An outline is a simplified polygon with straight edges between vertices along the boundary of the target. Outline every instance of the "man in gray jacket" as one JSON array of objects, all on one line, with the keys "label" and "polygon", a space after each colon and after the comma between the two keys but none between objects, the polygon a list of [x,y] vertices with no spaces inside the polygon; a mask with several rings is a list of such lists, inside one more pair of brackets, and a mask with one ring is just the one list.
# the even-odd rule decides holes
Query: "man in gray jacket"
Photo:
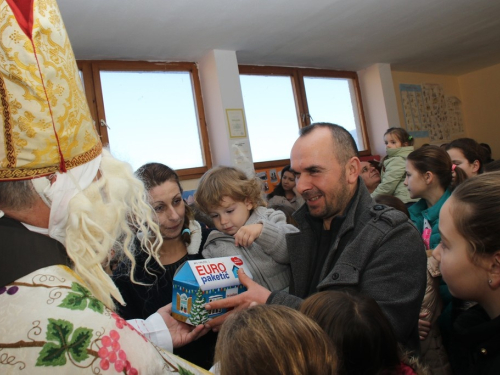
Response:
[{"label": "man in gray jacket", "polygon": [[[360,164],[355,143],[351,135],[340,126],[320,122],[301,129],[300,136],[293,146],[291,154],[291,165],[296,175],[297,189],[307,203],[293,215],[299,225],[300,232],[286,235],[292,272],[290,292],[269,292],[241,275],[241,280],[248,288],[247,292],[230,299],[211,303],[208,309],[227,307],[246,308],[252,303],[280,304],[298,308],[303,299],[318,291],[352,289],[359,291],[375,299],[379,304],[392,324],[398,339],[405,347],[415,352],[419,352],[418,329],[418,316],[425,290],[426,276],[426,257],[423,243],[418,231],[401,212],[373,202],[365,186],[359,177]],[[222,319],[209,322],[209,326],[217,328]]]}]

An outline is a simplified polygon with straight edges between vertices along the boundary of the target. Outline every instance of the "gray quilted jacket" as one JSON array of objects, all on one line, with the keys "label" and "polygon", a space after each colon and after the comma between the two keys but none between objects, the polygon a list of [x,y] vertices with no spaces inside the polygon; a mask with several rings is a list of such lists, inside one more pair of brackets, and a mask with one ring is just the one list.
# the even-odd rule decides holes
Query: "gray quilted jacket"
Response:
[{"label": "gray quilted jacket", "polygon": [[[330,290],[355,289],[375,299],[385,313],[394,328],[398,340],[408,349],[419,353],[418,318],[426,286],[426,252],[420,233],[404,214],[392,208],[376,204],[372,199],[364,184],[358,179],[358,190],[334,241],[321,272],[317,291]],[[266,303],[280,304],[298,308],[304,298],[308,297],[310,274],[314,268],[311,264],[310,252],[316,251],[318,238],[308,220],[308,209],[306,204],[293,215],[299,226],[300,232],[287,234],[287,239],[292,275],[289,294],[284,292],[273,292]]]}]

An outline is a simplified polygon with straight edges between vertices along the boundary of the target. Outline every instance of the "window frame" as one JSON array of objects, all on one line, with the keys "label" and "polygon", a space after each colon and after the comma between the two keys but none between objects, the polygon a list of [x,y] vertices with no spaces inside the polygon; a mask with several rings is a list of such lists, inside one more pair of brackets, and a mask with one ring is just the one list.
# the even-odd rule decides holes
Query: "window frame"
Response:
[{"label": "window frame", "polygon": [[198,69],[195,63],[185,62],[156,62],[134,61],[89,60],[77,61],[78,68],[82,71],[86,97],[89,104],[91,114],[94,120],[97,131],[101,138],[104,147],[109,146],[109,140],[106,123],[106,120],[100,75],[100,71],[145,72],[166,72],[170,71],[177,72],[186,72],[190,73],[195,110],[198,121],[198,127],[200,138],[200,145],[204,166],[191,168],[178,169],[176,172],[181,180],[195,179],[200,177],[212,167],[212,160],[210,151],[209,140]]},{"label": "window frame", "polygon": [[[299,127],[302,128],[311,124],[304,82],[304,77],[344,78],[348,79],[352,79],[353,83],[355,96],[363,140],[366,149],[358,152],[360,157],[371,155],[371,152],[367,128],[364,113],[358,76],[356,71],[343,71],[307,68],[282,67],[268,66],[239,65],[239,75],[246,75],[287,76],[291,78],[293,92],[296,105],[296,114],[298,119]],[[289,159],[283,159],[270,161],[254,163],[255,169],[264,169],[284,166],[291,163]]]}]

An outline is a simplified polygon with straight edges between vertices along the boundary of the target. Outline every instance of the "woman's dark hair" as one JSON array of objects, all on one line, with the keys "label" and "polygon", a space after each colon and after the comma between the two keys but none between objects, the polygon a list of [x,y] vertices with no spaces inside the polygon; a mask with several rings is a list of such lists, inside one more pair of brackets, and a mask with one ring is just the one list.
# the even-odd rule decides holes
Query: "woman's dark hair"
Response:
[{"label": "woman's dark hair", "polygon": [[497,161],[492,161],[484,165],[484,173],[491,172],[500,171],[500,160],[495,160]]},{"label": "woman's dark hair", "polygon": [[285,172],[288,172],[293,173],[290,171],[291,167],[292,166],[288,165],[281,170],[280,175],[281,176],[279,184],[275,187],[273,191],[267,195],[267,200],[268,200],[275,196],[285,196],[285,191],[282,185],[282,183],[283,177]]},{"label": "woman's dark hair", "polygon": [[432,172],[437,177],[441,187],[445,189],[451,188],[452,189],[465,180],[467,177],[466,173],[461,168],[454,168],[455,175],[455,179],[453,179],[453,165],[449,155],[443,148],[432,145],[419,148],[408,155],[407,160],[411,162],[413,166],[419,173],[424,174],[427,172]]},{"label": "woman's dark hair", "polygon": [[[134,174],[144,183],[146,189],[150,192],[153,188],[161,185],[167,181],[171,181],[177,183],[182,196],[183,191],[179,177],[175,171],[166,165],[159,163],[147,163],[140,167]],[[185,216],[183,225],[183,229],[189,229],[189,222],[193,219],[193,215],[188,205],[184,201],[185,211]],[[191,240],[190,233],[186,232],[181,235],[183,240],[186,244],[190,244]]]},{"label": "woman's dark hair", "polygon": [[400,127],[390,127],[384,134],[384,136],[388,134],[394,135],[401,143],[402,147],[406,142],[407,146],[413,146],[414,142],[414,140],[412,136],[404,129]]},{"label": "woman's dark hair", "polygon": [[483,173],[483,167],[485,160],[485,152],[483,148],[473,139],[469,138],[461,138],[451,141],[446,147],[446,151],[455,148],[461,150],[465,158],[472,164],[477,160],[481,164],[478,170],[478,174]]},{"label": "woman's dark hair", "polygon": [[495,159],[492,159],[492,151],[490,146],[486,143],[480,143],[478,144],[482,147],[484,154],[484,160],[485,164],[491,163]]},{"label": "woman's dark hair", "polygon": [[338,375],[348,375],[352,374],[365,375],[392,373],[401,363],[401,357],[396,336],[390,323],[375,300],[352,291],[323,291],[315,294],[305,300],[300,309],[305,315],[318,323],[332,340],[337,350],[340,365],[338,369]]}]

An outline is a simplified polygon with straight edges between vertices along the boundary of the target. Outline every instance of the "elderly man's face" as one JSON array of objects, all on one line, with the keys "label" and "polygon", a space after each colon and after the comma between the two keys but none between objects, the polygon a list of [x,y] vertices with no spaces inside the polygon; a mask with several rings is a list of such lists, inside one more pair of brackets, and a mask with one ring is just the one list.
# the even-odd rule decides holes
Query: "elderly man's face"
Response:
[{"label": "elderly man's face", "polygon": [[306,201],[311,215],[323,219],[325,228],[329,228],[332,218],[343,213],[353,193],[348,187],[349,165],[341,166],[334,153],[334,142],[329,128],[317,128],[310,133],[298,139],[292,148],[291,157],[291,167],[296,174],[297,190]]},{"label": "elderly man's face", "polygon": [[360,176],[369,190],[373,190],[380,184],[381,180],[380,173],[371,163],[364,161],[360,163],[361,165],[361,171]]}]

